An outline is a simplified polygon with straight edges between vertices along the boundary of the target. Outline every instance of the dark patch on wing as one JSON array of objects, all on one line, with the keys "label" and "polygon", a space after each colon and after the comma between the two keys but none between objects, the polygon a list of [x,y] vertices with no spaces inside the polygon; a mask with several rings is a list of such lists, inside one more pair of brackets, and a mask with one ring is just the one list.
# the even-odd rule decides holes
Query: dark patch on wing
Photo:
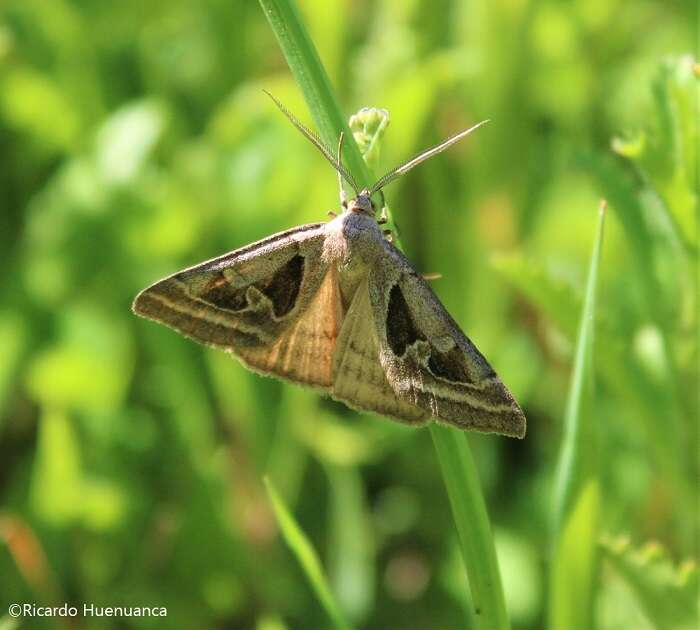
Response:
[{"label": "dark patch on wing", "polygon": [[216,307],[235,312],[244,310],[248,305],[245,288],[234,289],[226,278],[223,273],[219,272],[208,284],[199,296],[200,299]]},{"label": "dark patch on wing", "polygon": [[414,323],[409,309],[402,292],[397,283],[391,289],[388,303],[386,329],[387,333],[387,341],[394,354],[400,357],[404,355],[406,348],[414,343],[419,339],[426,339],[417,329]]},{"label": "dark patch on wing", "polygon": [[455,347],[446,353],[439,352],[432,346],[430,357],[428,361],[428,368],[434,375],[452,382],[467,383],[472,383],[466,363],[465,358],[459,348]]},{"label": "dark patch on wing", "polygon": [[300,289],[304,273],[304,257],[298,254],[293,257],[275,273],[271,280],[264,286],[258,287],[260,291],[266,295],[272,302],[275,315],[281,317],[287,314],[294,308]]},{"label": "dark patch on wing", "polygon": [[[279,269],[275,273],[267,282],[259,282],[249,286],[254,287],[272,301],[275,316],[281,317],[289,313],[294,307],[300,290],[304,268],[304,257],[297,254]],[[222,272],[217,272],[198,297],[203,301],[221,309],[233,312],[241,312],[247,309],[250,305],[247,293],[248,287],[234,288]]]}]

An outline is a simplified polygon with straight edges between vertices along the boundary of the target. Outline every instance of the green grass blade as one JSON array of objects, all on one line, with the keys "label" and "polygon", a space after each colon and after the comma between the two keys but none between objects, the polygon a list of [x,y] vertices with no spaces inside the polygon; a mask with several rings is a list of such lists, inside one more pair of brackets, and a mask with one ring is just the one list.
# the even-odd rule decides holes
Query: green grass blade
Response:
[{"label": "green grass blade", "polygon": [[494,630],[510,628],[492,534],[485,503],[480,487],[477,471],[465,434],[455,429],[433,423],[430,429],[450,501],[459,538],[461,551],[469,580],[473,605],[473,624],[475,628]]},{"label": "green grass blade", "polygon": [[350,626],[345,620],[329,586],[317,553],[276,490],[269,478],[265,478],[264,483],[280,530],[287,544],[296,557],[312,588],[337,630],[349,630]]},{"label": "green grass blade", "polygon": [[320,136],[330,148],[336,147],[340,133],[344,132],[345,138],[343,154],[343,160],[360,186],[370,186],[374,179],[366,165],[349,129],[334,94],[328,77],[319,58],[318,54],[301,20],[294,3],[289,0],[259,0],[261,6],[292,72],[303,94],[318,130]]},{"label": "green grass blade", "polygon": [[[484,629],[497,630],[509,628],[492,535],[476,471],[465,436],[451,429],[435,426],[431,430],[454,512],[473,598],[475,602],[475,627]],[[303,93],[321,136],[330,146],[334,145],[341,130],[345,131],[345,163],[359,183],[366,184],[373,179],[345,122],[317,53],[292,3],[288,0],[260,0],[261,5],[283,51],[291,70]]]},{"label": "green grass blade", "polygon": [[592,390],[593,380],[592,357],[594,338],[595,299],[603,236],[605,205],[601,204],[597,234],[592,253],[564,425],[564,437],[556,478],[556,491],[554,499],[552,560],[550,570],[550,594],[549,625],[552,630],[587,630],[594,627],[594,606],[598,551],[598,521],[601,503],[597,460],[597,433],[592,402],[593,394]]}]

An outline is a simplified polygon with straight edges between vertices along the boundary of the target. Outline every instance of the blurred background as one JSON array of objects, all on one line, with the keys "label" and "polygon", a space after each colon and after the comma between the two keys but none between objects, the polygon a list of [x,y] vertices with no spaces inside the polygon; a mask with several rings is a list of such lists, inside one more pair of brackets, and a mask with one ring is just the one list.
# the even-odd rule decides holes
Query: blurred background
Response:
[{"label": "blurred background", "polygon": [[[33,628],[326,628],[329,622],[280,534],[261,481],[268,474],[318,551],[340,605],[356,628],[463,629],[466,583],[451,514],[429,432],[355,412],[311,392],[252,374],[224,353],[208,350],[129,311],[138,290],[167,274],[301,223],[321,221],[337,204],[336,174],[261,92],[267,88],[310,126],[311,119],[258,3],[239,0],[136,1],[6,0],[0,7],[0,406],[0,625]],[[298,0],[298,6],[348,117],[364,106],[384,107],[392,115],[376,170],[383,172],[419,150],[487,117],[491,122],[458,146],[420,166],[386,190],[407,254],[420,271],[444,274],[432,287],[524,407],[529,423],[525,441],[470,434],[493,527],[513,628],[543,628],[547,606],[548,526],[576,333],[601,196],[610,202],[600,275],[595,363],[595,413],[584,419],[600,427],[599,463],[604,492],[601,528],[608,540],[600,570],[597,616],[601,629],[659,628],[635,582],[649,577],[661,594],[682,588],[697,553],[697,87],[697,8],[692,2],[507,0],[496,1]],[[167,620],[26,620],[15,626],[3,620],[9,602],[64,603],[168,607]]]}]

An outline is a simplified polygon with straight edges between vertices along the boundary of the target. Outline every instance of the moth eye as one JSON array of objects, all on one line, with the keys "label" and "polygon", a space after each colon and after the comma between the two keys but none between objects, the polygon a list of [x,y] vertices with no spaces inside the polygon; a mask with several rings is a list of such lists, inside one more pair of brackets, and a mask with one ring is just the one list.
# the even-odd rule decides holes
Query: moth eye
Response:
[{"label": "moth eye", "polygon": [[245,294],[245,288],[241,289],[234,289],[222,272],[219,272],[207,285],[198,297],[204,301],[220,308],[232,311],[240,311],[246,308],[248,304]]},{"label": "moth eye", "polygon": [[275,273],[269,282],[263,286],[258,286],[258,289],[270,299],[273,305],[274,312],[277,317],[281,317],[289,313],[295,306],[299,293],[304,273],[304,257],[297,254],[278,270]]},{"label": "moth eye", "polygon": [[386,324],[387,338],[388,344],[396,356],[403,356],[408,346],[413,344],[420,339],[426,338],[416,329],[407,304],[399,286],[395,283],[390,292]]},{"label": "moth eye", "polygon": [[436,376],[453,382],[468,383],[473,382],[469,374],[463,353],[456,346],[446,353],[439,352],[432,346],[430,357],[428,361],[428,369]]}]

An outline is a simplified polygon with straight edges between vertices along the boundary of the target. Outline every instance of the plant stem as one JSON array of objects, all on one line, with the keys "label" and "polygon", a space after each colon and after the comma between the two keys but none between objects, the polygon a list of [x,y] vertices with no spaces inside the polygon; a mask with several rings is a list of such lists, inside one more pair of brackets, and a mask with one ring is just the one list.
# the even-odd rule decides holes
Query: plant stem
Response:
[{"label": "plant stem", "polygon": [[321,138],[330,147],[336,147],[340,133],[344,131],[344,162],[360,186],[369,187],[373,182],[373,178],[355,142],[340,108],[323,65],[294,4],[289,0],[258,0],[276,37],[290,69],[304,96]]},{"label": "plant stem", "polygon": [[509,629],[509,624],[491,528],[474,461],[465,434],[453,428],[433,423],[430,430],[448,494],[459,537],[462,556],[469,580],[473,605],[475,628],[492,630]]},{"label": "plant stem", "polygon": [[278,493],[272,482],[269,478],[265,478],[264,483],[278,524],[285,540],[297,559],[314,592],[337,630],[351,630],[340,609],[328,584],[328,580],[322,567],[317,552]]},{"label": "plant stem", "polygon": [[[463,556],[474,602],[474,626],[480,630],[507,630],[509,626],[493,539],[487,513],[476,470],[465,435],[454,429],[433,424],[431,433],[443,474],[458,531]],[[323,140],[330,146],[334,145],[341,130],[345,131],[346,144],[345,163],[360,185],[371,184],[371,175],[347,126],[318,55],[291,0],[259,0],[288,64],[302,91]]]}]

